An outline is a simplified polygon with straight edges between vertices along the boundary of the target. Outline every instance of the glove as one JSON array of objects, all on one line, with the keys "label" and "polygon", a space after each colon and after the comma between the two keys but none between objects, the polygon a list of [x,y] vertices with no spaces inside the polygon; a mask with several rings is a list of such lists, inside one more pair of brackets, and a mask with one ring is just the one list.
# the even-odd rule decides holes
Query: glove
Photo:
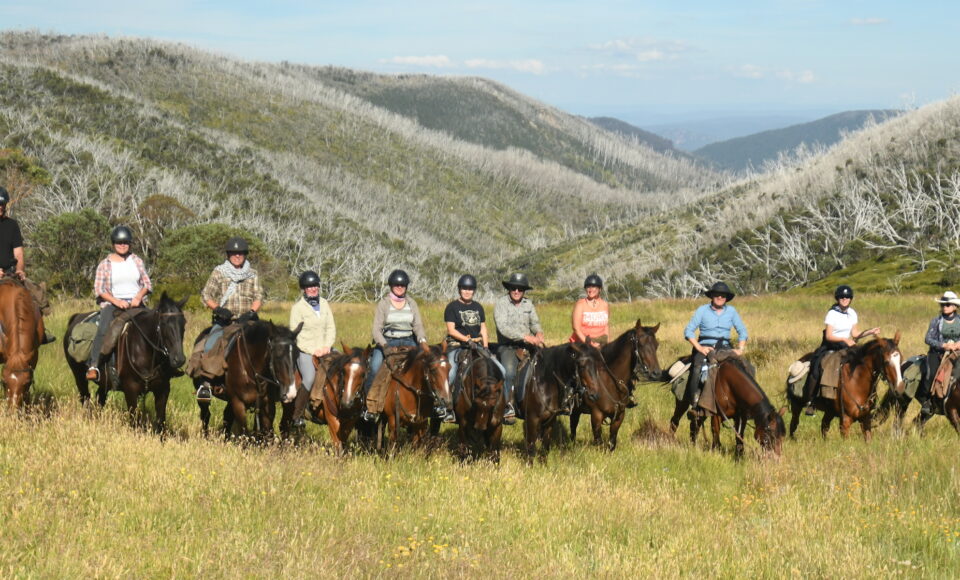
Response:
[{"label": "glove", "polygon": [[237,322],[242,324],[251,321],[255,321],[260,320],[256,312],[252,310],[250,310],[237,317]]},{"label": "glove", "polygon": [[224,307],[218,307],[213,310],[213,319],[214,323],[224,326],[228,325],[232,319],[233,315],[232,311]]}]

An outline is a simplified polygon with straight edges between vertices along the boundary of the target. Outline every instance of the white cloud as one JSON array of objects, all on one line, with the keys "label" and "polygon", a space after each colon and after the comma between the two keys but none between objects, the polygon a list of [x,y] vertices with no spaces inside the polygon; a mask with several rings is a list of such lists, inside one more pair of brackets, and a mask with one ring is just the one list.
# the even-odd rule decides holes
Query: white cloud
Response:
[{"label": "white cloud", "polygon": [[590,50],[614,57],[631,59],[642,63],[677,60],[690,49],[685,43],[674,41],[667,41],[650,38],[625,38],[587,46]]},{"label": "white cloud", "polygon": [[887,23],[889,19],[882,18],[873,17],[869,18],[854,18],[849,21],[850,24],[857,26],[868,26],[879,25]]},{"label": "white cloud", "polygon": [[814,73],[810,70],[795,71],[788,69],[772,69],[750,64],[746,64],[733,68],[731,72],[735,77],[758,80],[773,78],[789,82],[804,84],[814,83],[816,79]]},{"label": "white cloud", "polygon": [[378,62],[385,64],[392,64],[411,65],[421,67],[448,68],[453,66],[453,62],[445,55],[428,55],[426,56],[398,56],[387,59],[382,59]]},{"label": "white cloud", "polygon": [[733,72],[734,76],[741,78],[758,79],[764,78],[766,76],[763,69],[758,66],[750,64],[738,66]]},{"label": "white cloud", "polygon": [[465,62],[466,67],[472,69],[496,69],[501,70],[505,69],[510,70],[538,75],[544,74],[546,67],[543,62],[535,59],[505,61],[484,59],[470,59]]}]

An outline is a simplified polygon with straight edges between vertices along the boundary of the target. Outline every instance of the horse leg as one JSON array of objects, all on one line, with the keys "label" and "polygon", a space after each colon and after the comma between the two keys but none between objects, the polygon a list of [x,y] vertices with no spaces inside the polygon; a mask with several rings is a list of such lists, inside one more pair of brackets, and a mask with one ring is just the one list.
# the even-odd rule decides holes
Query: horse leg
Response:
[{"label": "horse leg", "polygon": [[204,437],[209,437],[209,422],[211,417],[210,406],[209,401],[204,403],[197,403],[200,411],[200,417],[202,424],[202,433]]},{"label": "horse leg", "polygon": [[139,394],[140,390],[138,384],[129,383],[124,386],[123,392],[128,412],[128,419],[132,427],[140,427],[143,423],[143,415],[138,411]]},{"label": "horse leg", "polygon": [[231,436],[233,428],[233,424],[235,419],[232,406],[229,402],[224,407],[221,427],[225,440],[229,440]]},{"label": "horse leg", "polygon": [[571,446],[575,443],[576,437],[576,433],[580,418],[580,412],[578,408],[575,408],[571,411],[569,420],[570,430],[570,442]]},{"label": "horse leg", "polygon": [[557,425],[556,416],[554,416],[547,420],[542,421],[540,425],[539,437],[541,441],[540,454],[540,461],[545,464],[551,447],[553,436],[553,428],[556,423]]},{"label": "horse leg", "polygon": [[608,446],[610,451],[614,451],[616,449],[617,443],[618,432],[625,417],[625,408],[620,408],[617,414],[613,419],[610,426],[609,437],[609,444]]},{"label": "horse leg", "polygon": [[494,464],[499,465],[500,461],[500,454],[503,424],[499,422],[497,425],[487,437],[487,447],[489,451],[491,459]]},{"label": "horse leg", "polygon": [[689,406],[685,400],[676,400],[674,413],[670,421],[670,428],[671,434],[675,434],[679,426],[680,421]]},{"label": "horse leg", "polygon": [[602,445],[602,428],[604,416],[602,411],[598,409],[593,409],[591,412],[591,425],[593,437],[593,444],[597,446]]},{"label": "horse leg", "polygon": [[798,427],[803,406],[803,402],[798,399],[790,399],[790,407],[791,417],[789,427],[789,436],[792,440],[795,439],[795,433]]},{"label": "horse leg", "polygon": [[528,465],[532,464],[533,460],[536,455],[536,448],[537,438],[540,428],[540,418],[527,410],[525,417],[524,424],[524,433],[525,447]]},{"label": "horse leg", "polygon": [[260,429],[257,437],[267,441],[272,441],[275,436],[273,426],[276,415],[276,404],[272,402],[268,398],[261,408],[260,413],[261,418],[260,423]]},{"label": "horse leg", "polygon": [[155,432],[163,436],[166,432],[166,409],[170,391],[169,379],[165,380],[153,390],[156,419]]},{"label": "horse leg", "polygon": [[736,435],[735,452],[735,459],[742,459],[744,452],[744,435],[746,423],[745,418],[739,417],[734,417],[734,430]]},{"label": "horse leg", "polygon": [[825,410],[824,415],[821,422],[821,435],[823,439],[826,439],[832,421],[835,416],[831,410]]},{"label": "horse leg", "polygon": [[711,418],[711,425],[712,439],[713,439],[711,447],[712,450],[723,450],[720,441],[720,436],[721,422],[719,416],[713,415]]},{"label": "horse leg", "polygon": [[341,424],[338,418],[326,410],[326,404],[324,407],[324,414],[326,418],[329,433],[336,457],[343,457],[343,442],[340,435]]},{"label": "horse leg", "polygon": [[840,431],[842,438],[846,439],[849,434],[849,430],[852,424],[853,419],[850,415],[843,413],[840,418]]},{"label": "horse leg", "polygon": [[860,420],[860,424],[863,434],[864,438],[866,442],[870,442],[872,438],[872,415],[868,413],[865,417]]}]

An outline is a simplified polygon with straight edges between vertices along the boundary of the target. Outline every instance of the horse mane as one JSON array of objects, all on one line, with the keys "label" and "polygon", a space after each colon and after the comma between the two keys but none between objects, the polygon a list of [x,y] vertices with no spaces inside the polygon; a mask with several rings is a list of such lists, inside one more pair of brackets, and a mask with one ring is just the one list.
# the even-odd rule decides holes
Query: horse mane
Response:
[{"label": "horse mane", "polygon": [[849,363],[851,367],[855,367],[862,363],[873,351],[879,348],[881,349],[885,348],[886,339],[880,338],[879,338],[860,344],[848,349],[844,356],[844,361]]},{"label": "horse mane", "polygon": [[738,357],[727,358],[725,362],[732,364],[746,377],[749,382],[758,392],[761,396],[761,401],[755,405],[760,415],[766,417],[770,411],[775,411],[774,407],[766,393],[759,384],[754,377],[749,371],[744,360]]},{"label": "horse mane", "polygon": [[267,342],[271,336],[271,329],[272,323],[261,321],[259,321],[253,324],[247,324],[243,326],[242,333],[245,339],[249,341],[258,341]]}]

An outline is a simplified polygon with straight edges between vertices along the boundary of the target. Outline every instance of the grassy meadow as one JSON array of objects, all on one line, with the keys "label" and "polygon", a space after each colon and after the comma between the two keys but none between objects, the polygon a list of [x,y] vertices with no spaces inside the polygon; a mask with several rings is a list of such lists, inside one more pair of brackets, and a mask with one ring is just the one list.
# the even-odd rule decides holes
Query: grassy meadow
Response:
[{"label": "grassy meadow", "polygon": [[[499,468],[487,463],[460,464],[446,450],[402,452],[391,461],[362,453],[339,460],[328,452],[326,427],[308,426],[308,445],[253,447],[202,438],[189,380],[175,380],[169,415],[171,434],[166,440],[127,426],[119,393],[112,393],[105,414],[80,408],[59,344],[44,347],[33,390],[34,404],[23,414],[0,412],[0,577],[63,577],[514,576],[744,576],[954,576],[960,564],[960,485],[956,456],[958,436],[941,416],[930,421],[924,438],[911,431],[896,437],[888,421],[867,445],[855,426],[851,439],[841,441],[835,424],[827,440],[819,438],[819,417],[802,419],[797,441],[786,441],[780,461],[760,456],[752,438],[744,461],[689,443],[685,420],[677,437],[667,435],[673,397],[661,384],[641,384],[636,391],[639,406],[628,411],[617,451],[608,454],[587,444],[589,429],[583,421],[578,440],[555,447],[545,464],[526,467],[520,451],[522,424],[505,428],[505,451]],[[780,295],[734,300],[751,333],[748,353],[758,370],[760,383],[777,406],[784,404],[783,381],[787,365],[818,342],[828,296]],[[869,295],[854,300],[864,328],[880,325],[886,337],[901,329],[903,355],[921,354],[927,321],[938,311],[930,296]],[[660,322],[660,362],[663,367],[688,350],[681,333],[698,300],[656,300],[612,305],[613,335],[625,331],[638,316],[647,324]],[[341,338],[350,344],[366,343],[373,312],[371,304],[333,304]],[[556,344],[568,336],[570,303],[538,305],[549,343]],[[423,304],[431,341],[441,338],[443,304]],[[58,304],[50,325],[61,338],[68,314],[88,305],[73,302]],[[207,313],[189,313],[188,343],[207,321]],[[266,315],[282,322],[290,305],[272,306]],[[216,402],[213,422],[218,425],[223,403]],[[732,449],[732,433],[724,430],[725,449]],[[445,426],[442,435],[453,438],[456,429]]]}]

